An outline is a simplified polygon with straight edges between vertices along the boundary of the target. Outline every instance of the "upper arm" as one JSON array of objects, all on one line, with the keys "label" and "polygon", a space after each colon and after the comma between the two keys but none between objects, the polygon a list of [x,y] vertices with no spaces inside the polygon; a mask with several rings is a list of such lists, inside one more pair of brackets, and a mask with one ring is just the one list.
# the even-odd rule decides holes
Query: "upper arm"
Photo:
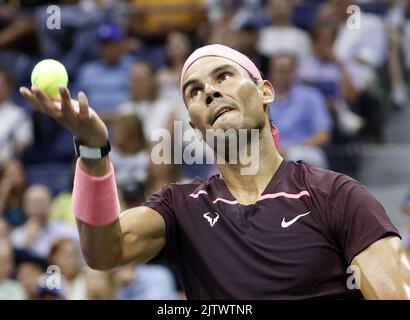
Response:
[{"label": "upper arm", "polygon": [[138,263],[143,263],[151,259],[157,255],[164,246],[166,242],[166,228],[164,218],[156,211],[148,207],[142,206],[130,209],[123,212],[120,217],[120,225],[122,232],[122,264],[125,264],[134,261]]},{"label": "upper arm", "polygon": [[381,203],[362,185],[348,176],[342,175],[337,175],[336,179],[331,182],[332,187],[328,201],[330,208],[330,213],[326,215],[333,238],[339,246],[343,253],[347,263],[351,263],[354,257],[374,243],[379,240],[394,235],[400,237],[399,231],[395,228]]},{"label": "upper arm", "polygon": [[367,299],[410,299],[410,261],[402,242],[399,237],[394,236],[383,238],[376,241],[363,251],[358,254],[353,258],[351,266],[355,273],[355,277],[363,296]]}]

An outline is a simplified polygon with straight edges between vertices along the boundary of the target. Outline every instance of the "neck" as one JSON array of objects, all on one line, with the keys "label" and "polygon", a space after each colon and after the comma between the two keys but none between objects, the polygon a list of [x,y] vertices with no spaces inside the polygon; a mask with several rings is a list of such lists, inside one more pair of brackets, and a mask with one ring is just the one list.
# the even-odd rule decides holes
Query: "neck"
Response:
[{"label": "neck", "polygon": [[219,166],[221,177],[232,194],[238,201],[239,203],[246,204],[252,204],[256,202],[276,172],[282,162],[282,158],[276,149],[270,128],[268,125],[267,128],[261,130],[259,140],[254,143],[259,143],[259,151],[256,156],[252,158],[252,163],[256,162],[256,169],[253,174],[244,174],[249,167],[249,163],[225,164]]}]

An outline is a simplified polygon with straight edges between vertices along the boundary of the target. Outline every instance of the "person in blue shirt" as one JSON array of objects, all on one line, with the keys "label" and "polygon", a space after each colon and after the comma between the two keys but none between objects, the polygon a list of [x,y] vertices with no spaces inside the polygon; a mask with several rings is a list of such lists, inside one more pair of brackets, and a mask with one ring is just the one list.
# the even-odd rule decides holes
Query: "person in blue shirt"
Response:
[{"label": "person in blue shirt", "polygon": [[401,208],[402,212],[404,216],[405,228],[406,229],[403,234],[403,242],[408,251],[410,252],[410,192],[409,192],[404,199]]},{"label": "person in blue shirt", "polygon": [[106,113],[111,113],[118,106],[128,99],[129,89],[129,69],[135,60],[126,54],[126,46],[123,32],[119,26],[114,24],[104,24],[99,27],[97,33],[100,45],[100,59],[84,64],[79,71],[76,87],[80,88],[87,93],[88,98],[97,112]]},{"label": "person in blue shirt", "polygon": [[276,97],[270,105],[270,114],[272,122],[277,126],[280,132],[281,140],[281,154],[290,160],[304,160],[312,165],[324,168],[328,167],[326,156],[321,148],[329,144],[331,136],[332,119],[327,109],[325,100],[321,93],[315,88],[300,84],[295,81],[296,58],[291,55],[283,53],[272,57],[270,63],[270,71],[275,90]]},{"label": "person in blue shirt", "polygon": [[179,297],[175,282],[172,274],[170,270],[164,266],[157,264],[144,264],[139,266],[131,265],[118,269],[114,271],[114,280],[117,286],[116,298],[120,300],[177,300]]}]

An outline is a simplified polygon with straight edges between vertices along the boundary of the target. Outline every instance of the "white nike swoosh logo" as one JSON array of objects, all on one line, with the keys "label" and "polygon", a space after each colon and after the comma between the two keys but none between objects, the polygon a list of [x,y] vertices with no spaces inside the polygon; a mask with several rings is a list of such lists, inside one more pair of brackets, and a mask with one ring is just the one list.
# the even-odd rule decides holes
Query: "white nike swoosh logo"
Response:
[{"label": "white nike swoosh logo", "polygon": [[283,219],[281,223],[281,227],[283,228],[287,228],[298,220],[298,219],[311,213],[311,211],[307,212],[303,214],[301,214],[297,216],[291,220],[287,222],[285,220],[285,216]]}]

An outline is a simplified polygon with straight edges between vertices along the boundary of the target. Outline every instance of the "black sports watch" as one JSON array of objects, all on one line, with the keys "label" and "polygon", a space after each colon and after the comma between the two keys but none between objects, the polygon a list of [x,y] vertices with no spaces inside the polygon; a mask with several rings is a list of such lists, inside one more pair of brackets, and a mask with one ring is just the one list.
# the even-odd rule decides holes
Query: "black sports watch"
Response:
[{"label": "black sports watch", "polygon": [[86,159],[100,159],[108,154],[111,150],[111,145],[109,140],[107,140],[107,142],[104,146],[97,148],[92,148],[81,144],[75,135],[73,138],[76,156]]}]

